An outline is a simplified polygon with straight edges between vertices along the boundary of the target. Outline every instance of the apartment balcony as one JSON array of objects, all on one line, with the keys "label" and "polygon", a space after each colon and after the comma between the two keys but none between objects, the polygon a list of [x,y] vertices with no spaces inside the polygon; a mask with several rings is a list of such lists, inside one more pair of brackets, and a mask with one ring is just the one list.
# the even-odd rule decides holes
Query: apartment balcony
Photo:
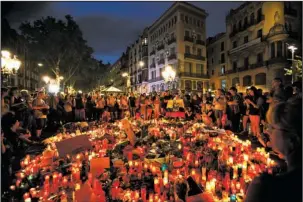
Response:
[{"label": "apartment balcony", "polygon": [[168,61],[172,60],[177,59],[177,58],[176,54],[170,54],[168,57]]},{"label": "apartment balcony", "polygon": [[238,27],[237,29],[232,31],[229,36],[231,38],[238,34],[239,33],[246,30],[251,31],[255,29],[255,25],[257,25],[261,22],[265,20],[265,16],[263,15],[260,16],[256,18],[258,19],[254,19],[254,21],[243,25],[240,29]]},{"label": "apartment balcony", "polygon": [[163,50],[164,48],[164,44],[162,44],[157,47],[157,51]]},{"label": "apartment balcony", "polygon": [[150,66],[150,68],[155,68],[156,66],[155,62],[154,64],[153,62]]},{"label": "apartment balcony", "polygon": [[205,57],[197,55],[189,54],[190,53],[185,53],[184,56],[184,58],[187,58],[192,59],[205,61]]},{"label": "apartment balcony", "polygon": [[294,17],[297,17],[297,10],[290,8],[288,8],[284,7],[284,14],[287,15]]},{"label": "apartment balcony", "polygon": [[170,39],[169,39],[167,43],[169,45],[176,42],[176,38],[174,37]]},{"label": "apartment balcony", "polygon": [[229,54],[233,54],[244,49],[248,48],[257,44],[261,43],[261,38],[261,37],[254,40],[250,41],[247,43],[241,45],[237,47],[230,50],[229,53]]},{"label": "apartment balcony", "polygon": [[189,36],[185,36],[184,39],[184,41],[193,42],[193,38]]},{"label": "apartment balcony", "polygon": [[262,61],[259,61],[261,62],[256,62],[258,63],[254,64],[249,65],[249,69],[255,69],[261,67],[266,66],[266,62]]},{"label": "apartment balcony", "polygon": [[209,76],[205,74],[199,73],[185,72],[180,72],[180,76],[183,77],[188,77],[201,78],[205,78],[205,79],[209,78]]},{"label": "apartment balcony", "polygon": [[155,50],[154,49],[151,53],[150,51],[150,56],[154,55],[155,54]]},{"label": "apartment balcony", "polygon": [[147,81],[150,83],[151,83],[163,80],[163,77],[162,76],[158,76],[160,77],[153,78]]},{"label": "apartment balcony", "polygon": [[205,46],[205,41],[201,40],[197,40],[196,42],[197,44]]},{"label": "apartment balcony", "polygon": [[270,65],[283,63],[287,63],[291,64],[291,60],[286,59],[288,58],[276,57],[278,58],[273,58],[268,60],[267,62],[266,60],[266,66]]},{"label": "apartment balcony", "polygon": [[165,64],[165,60],[163,58],[158,61],[158,65]]}]

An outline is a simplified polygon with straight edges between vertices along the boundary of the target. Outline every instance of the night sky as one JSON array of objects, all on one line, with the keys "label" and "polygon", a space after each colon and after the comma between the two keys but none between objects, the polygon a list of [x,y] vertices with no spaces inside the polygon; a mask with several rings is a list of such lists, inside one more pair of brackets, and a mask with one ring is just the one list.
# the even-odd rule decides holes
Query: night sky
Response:
[{"label": "night sky", "polygon": [[[14,10],[9,14],[8,18],[13,27],[17,28],[21,21],[37,19],[48,15],[61,18],[67,14],[72,15],[82,30],[85,38],[90,46],[94,49],[96,58],[101,59],[105,62],[113,63],[117,60],[123,51],[125,51],[127,46],[134,42],[145,27],[149,26],[171,6],[174,2],[24,2],[14,6]],[[189,2],[206,10],[209,15],[206,22],[207,37],[212,36],[220,32],[225,32],[225,17],[229,10],[237,7],[244,2]]]}]

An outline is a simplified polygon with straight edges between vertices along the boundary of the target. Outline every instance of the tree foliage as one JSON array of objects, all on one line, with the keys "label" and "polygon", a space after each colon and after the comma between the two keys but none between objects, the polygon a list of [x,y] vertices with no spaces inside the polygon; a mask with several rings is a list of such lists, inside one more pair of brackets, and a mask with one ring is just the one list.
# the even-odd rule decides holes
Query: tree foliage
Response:
[{"label": "tree foliage", "polygon": [[[297,56],[293,63],[294,63],[295,71],[296,78],[297,77],[301,79],[302,79],[302,61],[301,57]],[[284,68],[285,72],[286,70],[285,75],[291,75],[293,74],[293,70],[292,67],[290,68]]]},{"label": "tree foliage", "polygon": [[22,23],[20,27],[21,35],[29,42],[29,46],[32,55],[34,55],[47,64],[47,65],[52,72],[57,73],[64,77],[64,83],[68,84],[73,80],[72,77],[78,73],[81,68],[86,69],[97,64],[93,57],[92,58],[93,49],[87,45],[87,41],[83,37],[82,32],[77,24],[70,15],[65,15],[65,21],[56,19],[50,16],[34,21],[33,23],[27,22]]}]

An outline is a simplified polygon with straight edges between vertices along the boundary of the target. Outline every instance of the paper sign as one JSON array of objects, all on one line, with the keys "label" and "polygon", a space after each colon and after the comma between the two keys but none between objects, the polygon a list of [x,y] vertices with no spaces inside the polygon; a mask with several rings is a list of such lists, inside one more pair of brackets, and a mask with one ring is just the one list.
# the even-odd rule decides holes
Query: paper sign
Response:
[{"label": "paper sign", "polygon": [[177,108],[184,108],[184,101],[181,99],[177,99],[179,100],[168,100],[167,107],[168,109]]},{"label": "paper sign", "polygon": [[131,144],[132,145],[134,146],[136,141],[136,138],[131,126],[131,125],[128,120],[124,119],[123,121],[122,119],[122,126],[126,133]]},{"label": "paper sign", "polygon": [[97,158],[91,159],[90,164],[90,172],[91,172],[93,176],[98,176],[103,172],[105,168],[110,168],[110,161],[109,157],[103,157],[101,158]]},{"label": "paper sign", "polygon": [[82,136],[78,136],[58,142],[55,143],[56,146],[58,151],[59,157],[64,157],[68,154],[75,154],[92,148],[91,142],[89,140],[87,135],[80,135]]}]

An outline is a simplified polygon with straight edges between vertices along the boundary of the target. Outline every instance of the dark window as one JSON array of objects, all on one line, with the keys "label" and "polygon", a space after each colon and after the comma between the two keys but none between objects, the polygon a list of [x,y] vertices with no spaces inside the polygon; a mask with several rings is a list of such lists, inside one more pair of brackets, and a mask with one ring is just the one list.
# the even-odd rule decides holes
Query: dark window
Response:
[{"label": "dark window", "polygon": [[185,52],[186,54],[190,54],[190,46],[185,46]]},{"label": "dark window", "polygon": [[186,80],[185,83],[185,90],[190,91],[192,88],[192,81],[188,80]]},{"label": "dark window", "polygon": [[277,57],[282,57],[282,43],[283,42],[279,41],[277,43]]},{"label": "dark window", "polygon": [[244,43],[248,43],[248,36],[245,36],[244,39]]},{"label": "dark window", "polygon": [[258,53],[257,56],[257,61],[258,63],[263,62],[263,53]]},{"label": "dark window", "polygon": [[214,70],[212,70],[212,75],[214,75]]},{"label": "dark window", "polygon": [[262,29],[258,30],[257,34],[257,38],[261,38],[263,34],[262,31]]},{"label": "dark window", "polygon": [[201,40],[201,35],[199,34],[197,34],[197,40]]},{"label": "dark window", "polygon": [[236,77],[232,79],[232,86],[235,87],[236,87],[238,83],[238,86],[240,84],[239,79],[239,77]]},{"label": "dark window", "polygon": [[251,76],[247,76],[243,77],[243,86],[250,86],[251,84]]},{"label": "dark window", "polygon": [[197,50],[197,54],[198,56],[202,56],[202,49],[198,48]]},{"label": "dark window", "polygon": [[177,21],[177,16],[174,16],[174,23],[178,22]]},{"label": "dark window", "polygon": [[255,20],[255,17],[253,12],[250,16],[250,25],[253,25]]},{"label": "dark window", "polygon": [[236,48],[237,46],[237,41],[234,41],[233,44],[233,48]]},{"label": "dark window", "polygon": [[188,16],[185,16],[185,22],[188,23]]},{"label": "dark window", "polygon": [[233,27],[232,32],[236,32],[236,24],[233,24]]},{"label": "dark window", "polygon": [[225,63],[225,54],[223,52],[221,55],[221,63]]},{"label": "dark window", "polygon": [[212,59],[212,65],[214,62],[213,57]]},{"label": "dark window", "polygon": [[257,14],[257,22],[260,22],[262,18],[262,9],[260,9],[262,8],[258,9]]},{"label": "dark window", "polygon": [[224,42],[221,42],[221,51],[224,51]]},{"label": "dark window", "polygon": [[275,43],[273,43],[275,42],[271,43],[271,58],[275,58]]},{"label": "dark window", "polygon": [[242,28],[242,23],[241,19],[238,23],[239,32]]},{"label": "dark window", "polygon": [[233,63],[233,70],[236,71],[237,69],[237,62],[235,60]]},{"label": "dark window", "polygon": [[185,36],[189,37],[187,36],[189,36],[189,31],[185,31]]},{"label": "dark window", "polygon": [[248,68],[249,64],[249,57],[246,57],[244,60],[244,67],[247,68]]},{"label": "dark window", "polygon": [[255,78],[255,85],[266,85],[266,74],[264,73],[260,73],[256,75]]},{"label": "dark window", "polygon": [[248,18],[246,16],[244,19],[244,27],[246,28],[248,25]]}]

